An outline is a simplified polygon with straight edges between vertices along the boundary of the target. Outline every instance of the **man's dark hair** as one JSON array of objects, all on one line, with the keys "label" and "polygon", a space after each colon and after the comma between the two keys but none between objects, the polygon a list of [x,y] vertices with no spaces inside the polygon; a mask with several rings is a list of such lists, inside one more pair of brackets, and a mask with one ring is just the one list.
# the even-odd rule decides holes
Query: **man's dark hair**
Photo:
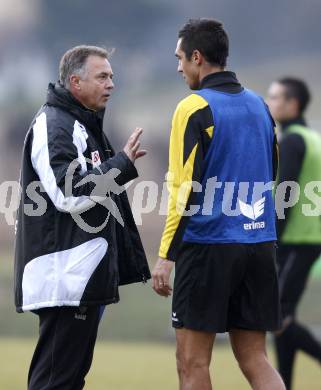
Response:
[{"label": "man's dark hair", "polygon": [[298,102],[300,115],[304,112],[310,101],[311,96],[310,93],[309,89],[306,83],[302,80],[296,78],[286,77],[285,77],[278,80],[278,83],[284,86],[286,90],[285,92],[286,96],[286,98],[293,98],[297,100]]},{"label": "man's dark hair", "polygon": [[190,19],[182,28],[179,32],[178,37],[182,39],[180,48],[183,50],[188,60],[190,60],[194,50],[198,50],[210,64],[226,67],[226,62],[229,52],[229,42],[227,34],[223,28],[222,22],[212,19],[202,19]]}]

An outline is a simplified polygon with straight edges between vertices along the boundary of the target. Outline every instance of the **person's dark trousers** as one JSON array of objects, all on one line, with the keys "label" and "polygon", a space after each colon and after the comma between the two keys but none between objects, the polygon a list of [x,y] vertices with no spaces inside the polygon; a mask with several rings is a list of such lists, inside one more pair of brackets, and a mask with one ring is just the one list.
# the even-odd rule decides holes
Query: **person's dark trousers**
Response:
[{"label": "person's dark trousers", "polygon": [[281,334],[275,337],[275,342],[279,371],[284,381],[287,390],[291,390],[292,386],[293,371],[295,360],[296,352],[300,350],[319,361],[321,365],[321,345],[315,338],[308,329],[302,326],[295,321],[292,321]]},{"label": "person's dark trousers", "polygon": [[29,371],[28,380],[28,390],[51,390],[55,389],[64,390],[78,390],[83,389],[85,382],[85,377],[89,370],[93,359],[93,353],[97,335],[98,327],[101,316],[101,308],[98,306],[91,307],[64,307],[46,308],[35,311],[37,315],[38,313],[40,326],[39,331],[39,339],[32,360]]},{"label": "person's dark trousers", "polygon": [[321,251],[321,246],[317,245],[280,245],[278,253],[279,280],[281,300],[282,315],[286,324],[280,334],[275,335],[275,342],[278,368],[286,386],[287,390],[291,390],[292,385],[293,369],[297,350],[303,351],[321,363],[321,345],[315,338],[308,329],[297,322],[295,318],[297,306],[305,288],[310,271],[313,265],[318,258]]}]

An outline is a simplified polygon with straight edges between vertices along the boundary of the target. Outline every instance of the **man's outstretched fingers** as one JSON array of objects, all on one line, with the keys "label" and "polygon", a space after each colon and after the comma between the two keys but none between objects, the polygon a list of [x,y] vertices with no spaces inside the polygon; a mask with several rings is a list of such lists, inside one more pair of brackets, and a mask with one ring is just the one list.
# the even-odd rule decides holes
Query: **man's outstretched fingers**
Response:
[{"label": "man's outstretched fingers", "polygon": [[132,146],[133,145],[135,144],[137,140],[140,136],[142,134],[143,130],[142,128],[136,128],[134,132],[131,137],[133,137],[131,141]]},{"label": "man's outstretched fingers", "polygon": [[140,150],[136,152],[136,157],[135,155],[136,159],[137,159],[146,155],[147,153],[147,151],[145,150]]},{"label": "man's outstretched fingers", "polygon": [[140,146],[140,141],[138,141],[133,145],[132,150],[132,152],[136,154],[136,153]]}]

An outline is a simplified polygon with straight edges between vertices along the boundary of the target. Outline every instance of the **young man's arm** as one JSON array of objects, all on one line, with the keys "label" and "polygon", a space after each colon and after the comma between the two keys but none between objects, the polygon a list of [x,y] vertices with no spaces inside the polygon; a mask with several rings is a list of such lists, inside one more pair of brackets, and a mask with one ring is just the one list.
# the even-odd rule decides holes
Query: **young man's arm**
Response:
[{"label": "young man's arm", "polygon": [[153,273],[153,288],[161,295],[168,296],[170,293],[170,288],[168,284],[169,276],[182,241],[185,228],[189,218],[183,215],[184,211],[188,209],[193,200],[193,193],[191,190],[191,182],[196,181],[200,182],[203,160],[212,138],[213,134],[213,116],[210,108],[207,102],[199,95],[193,94],[182,101],[178,106],[173,117],[169,153],[168,186],[169,191],[168,212],[166,222],[161,241],[158,260]]}]

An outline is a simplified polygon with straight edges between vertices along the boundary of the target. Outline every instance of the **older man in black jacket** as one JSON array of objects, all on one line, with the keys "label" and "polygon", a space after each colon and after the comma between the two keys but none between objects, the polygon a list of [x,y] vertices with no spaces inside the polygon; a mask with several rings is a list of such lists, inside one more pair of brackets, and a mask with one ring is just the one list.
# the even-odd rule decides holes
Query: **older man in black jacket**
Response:
[{"label": "older man in black jacket", "polygon": [[121,152],[115,154],[102,129],[105,106],[114,87],[112,70],[106,50],[92,46],[80,46],[67,51],[61,59],[60,68],[60,80],[56,85],[49,84],[47,101],[36,115],[26,136],[23,153],[21,176],[22,197],[17,219],[15,258],[15,304],[18,312],[32,311],[39,315],[40,327],[39,340],[31,363],[28,380],[28,388],[33,390],[46,389],[82,389],[91,364],[101,310],[106,304],[119,302],[118,285],[144,281],[151,277],[142,244],[129,205],[126,193],[122,186],[138,176],[134,163],[136,159],[145,155],[147,151],[139,149],[142,128],[136,128]]}]

